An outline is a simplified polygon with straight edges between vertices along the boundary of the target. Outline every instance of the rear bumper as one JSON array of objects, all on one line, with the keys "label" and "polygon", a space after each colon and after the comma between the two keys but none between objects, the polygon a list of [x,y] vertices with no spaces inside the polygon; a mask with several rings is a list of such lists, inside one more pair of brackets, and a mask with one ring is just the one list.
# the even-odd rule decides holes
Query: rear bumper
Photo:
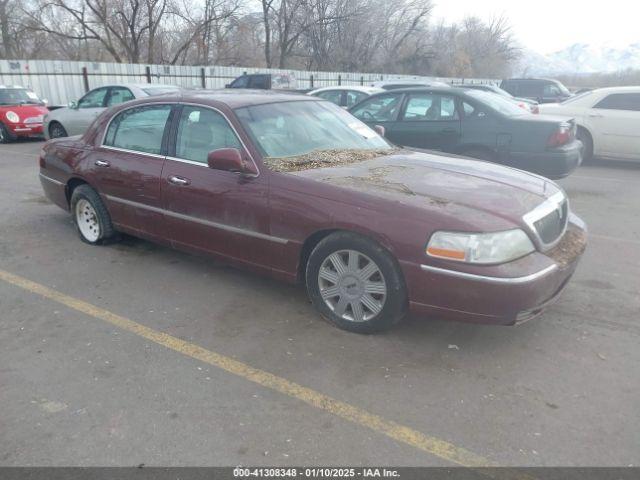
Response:
[{"label": "rear bumper", "polygon": [[515,167],[532,172],[554,179],[566,177],[582,163],[583,151],[582,144],[579,140],[575,140],[565,145],[556,149],[546,151],[541,153],[511,152],[509,155],[509,164]]},{"label": "rear bumper", "polygon": [[[566,233],[559,245],[546,254],[536,252],[503,266],[485,267],[474,267],[474,271],[457,269],[458,265],[420,265],[401,263],[409,291],[410,309],[412,313],[474,323],[508,325],[514,325],[528,320],[540,314],[558,298],[573,274],[586,244],[586,232],[583,224],[576,216],[570,226],[572,234],[576,235],[584,242],[575,252],[567,254],[566,245],[560,245],[570,236]],[[558,247],[563,254],[554,253]],[[460,268],[469,267],[461,264]]]}]

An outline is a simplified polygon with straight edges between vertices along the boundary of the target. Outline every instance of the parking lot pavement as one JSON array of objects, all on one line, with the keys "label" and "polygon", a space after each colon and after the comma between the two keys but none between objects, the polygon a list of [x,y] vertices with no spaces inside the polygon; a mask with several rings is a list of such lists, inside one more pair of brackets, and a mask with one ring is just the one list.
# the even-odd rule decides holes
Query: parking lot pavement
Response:
[{"label": "parking lot pavement", "polygon": [[[636,465],[640,464],[640,376],[640,321],[640,167],[601,163],[583,166],[562,183],[574,209],[590,226],[590,245],[577,272],[561,299],[543,316],[518,327],[477,326],[435,320],[411,319],[392,332],[369,337],[342,332],[321,320],[309,304],[302,288],[288,286],[207,260],[131,238],[107,247],[91,247],[79,241],[69,216],[43,198],[37,175],[38,141],[0,145],[0,274],[0,379],[0,465],[372,465],[450,465],[448,451],[504,465]],[[7,282],[9,273],[36,283]],[[224,369],[238,361],[248,370]],[[352,419],[350,407],[364,416]],[[333,405],[326,396],[344,403]]]}]

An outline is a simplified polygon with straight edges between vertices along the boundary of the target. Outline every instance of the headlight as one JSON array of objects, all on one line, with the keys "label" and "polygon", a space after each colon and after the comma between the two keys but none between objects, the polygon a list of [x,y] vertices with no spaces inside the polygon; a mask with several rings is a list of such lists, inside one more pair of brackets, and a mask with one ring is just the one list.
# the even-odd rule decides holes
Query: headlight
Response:
[{"label": "headlight", "polygon": [[534,251],[535,247],[525,232],[519,228],[500,232],[486,233],[463,233],[438,231],[432,235],[427,247],[426,252],[429,256],[468,263],[487,264],[504,263],[521,257]]},{"label": "headlight", "polygon": [[9,111],[5,113],[7,120],[8,120],[13,123],[18,123],[20,120],[19,116],[14,112],[13,111]]}]

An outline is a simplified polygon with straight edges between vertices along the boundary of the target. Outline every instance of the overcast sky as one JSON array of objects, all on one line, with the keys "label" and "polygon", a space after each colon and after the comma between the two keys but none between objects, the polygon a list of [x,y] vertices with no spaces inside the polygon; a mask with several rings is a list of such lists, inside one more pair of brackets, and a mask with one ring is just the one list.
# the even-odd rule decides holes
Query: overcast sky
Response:
[{"label": "overcast sky", "polygon": [[599,6],[592,0],[434,0],[433,19],[443,18],[447,23],[457,22],[467,15],[476,15],[485,20],[503,14],[509,21],[515,35],[522,45],[544,54],[550,53],[576,43],[590,43],[596,45],[626,46],[632,43],[640,43],[640,5],[637,0],[609,0],[598,2]]}]

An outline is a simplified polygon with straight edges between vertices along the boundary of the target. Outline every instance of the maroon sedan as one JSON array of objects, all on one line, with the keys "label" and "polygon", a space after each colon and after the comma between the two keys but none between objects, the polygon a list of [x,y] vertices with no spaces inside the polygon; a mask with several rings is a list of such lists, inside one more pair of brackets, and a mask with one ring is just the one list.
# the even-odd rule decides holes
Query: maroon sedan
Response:
[{"label": "maroon sedan", "polygon": [[176,248],[214,256],[288,282],[304,282],[313,303],[322,315],[344,329],[361,332],[386,329],[411,312],[481,323],[511,325],[533,317],[557,297],[573,273],[586,244],[585,225],[570,212],[566,195],[557,185],[543,177],[489,163],[397,148],[339,107],[313,97],[271,93],[197,92],[145,99],[124,104],[102,114],[83,136],[52,140],[45,145],[40,156],[40,178],[46,195],[59,206],[71,211],[82,240],[93,245],[107,242],[123,232]]}]

